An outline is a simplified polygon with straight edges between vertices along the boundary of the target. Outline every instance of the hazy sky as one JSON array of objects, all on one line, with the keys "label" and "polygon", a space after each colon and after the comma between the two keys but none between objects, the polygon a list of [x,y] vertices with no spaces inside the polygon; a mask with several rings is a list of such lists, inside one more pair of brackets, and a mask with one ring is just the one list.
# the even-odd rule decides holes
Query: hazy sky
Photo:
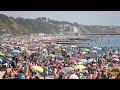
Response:
[{"label": "hazy sky", "polygon": [[4,14],[10,16],[18,17],[29,18],[45,17],[49,17],[51,19],[63,21],[76,22],[80,24],[89,25],[109,25],[120,26],[120,11],[0,11],[0,14]]}]

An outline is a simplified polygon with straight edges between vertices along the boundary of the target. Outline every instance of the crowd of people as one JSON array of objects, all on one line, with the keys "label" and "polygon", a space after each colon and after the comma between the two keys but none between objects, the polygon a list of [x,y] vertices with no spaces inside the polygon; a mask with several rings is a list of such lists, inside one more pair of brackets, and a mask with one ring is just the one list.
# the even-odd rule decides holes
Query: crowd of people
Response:
[{"label": "crowd of people", "polygon": [[120,52],[119,48],[116,49],[104,47],[101,48],[97,47],[79,47],[72,45],[64,45],[58,44],[55,42],[50,42],[47,44],[45,44],[39,41],[40,40],[36,41],[28,42],[29,41],[24,42],[20,41],[18,42],[17,40],[11,41],[8,38],[8,41],[1,41],[0,44],[0,72],[6,71],[5,72],[5,74],[1,77],[4,79],[119,79],[120,77],[120,70],[119,72],[120,66],[120,62],[119,60]]}]

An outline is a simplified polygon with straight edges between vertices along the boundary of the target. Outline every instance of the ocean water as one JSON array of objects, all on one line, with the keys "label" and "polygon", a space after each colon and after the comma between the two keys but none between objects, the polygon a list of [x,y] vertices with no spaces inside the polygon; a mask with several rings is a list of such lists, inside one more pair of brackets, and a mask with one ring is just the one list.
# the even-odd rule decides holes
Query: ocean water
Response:
[{"label": "ocean water", "polygon": [[83,42],[85,44],[81,44],[78,46],[83,46],[81,45],[92,47],[90,46],[103,47],[107,47],[120,48],[120,35],[98,35],[100,36],[95,36],[97,37],[88,41],[87,40]]}]

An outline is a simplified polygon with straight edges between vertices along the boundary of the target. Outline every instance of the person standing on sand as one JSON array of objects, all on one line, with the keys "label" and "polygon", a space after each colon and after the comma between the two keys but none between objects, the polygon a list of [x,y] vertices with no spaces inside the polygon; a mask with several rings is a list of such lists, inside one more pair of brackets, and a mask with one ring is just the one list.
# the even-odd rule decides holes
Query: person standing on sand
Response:
[{"label": "person standing on sand", "polygon": [[64,76],[63,72],[60,72],[58,78],[56,79],[63,79],[63,74]]},{"label": "person standing on sand", "polygon": [[71,76],[70,74],[69,79],[79,79],[75,72],[73,71],[71,71]]}]

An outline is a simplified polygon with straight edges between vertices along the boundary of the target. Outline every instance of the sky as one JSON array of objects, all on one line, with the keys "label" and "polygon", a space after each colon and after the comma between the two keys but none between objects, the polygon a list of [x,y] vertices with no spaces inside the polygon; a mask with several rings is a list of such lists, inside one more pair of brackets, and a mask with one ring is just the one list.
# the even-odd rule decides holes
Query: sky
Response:
[{"label": "sky", "polygon": [[34,19],[38,17],[49,17],[50,19],[62,21],[68,21],[72,23],[77,22],[78,24],[89,25],[101,25],[106,26],[111,25],[116,26],[120,26],[120,11],[0,11],[0,14],[4,14],[10,16],[16,17],[29,18]]}]

